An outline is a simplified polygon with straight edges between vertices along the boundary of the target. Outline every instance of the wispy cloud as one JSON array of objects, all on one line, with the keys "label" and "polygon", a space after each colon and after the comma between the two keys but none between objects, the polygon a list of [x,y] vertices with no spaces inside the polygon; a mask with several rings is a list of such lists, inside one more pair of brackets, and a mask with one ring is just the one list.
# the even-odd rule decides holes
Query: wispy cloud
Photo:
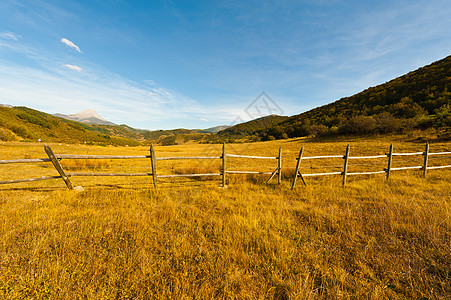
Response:
[{"label": "wispy cloud", "polygon": [[0,33],[0,37],[3,38],[7,39],[16,40],[16,41],[20,39],[21,37],[21,35],[11,32],[7,31],[7,32]]},{"label": "wispy cloud", "polygon": [[79,47],[69,40],[65,38],[63,38],[62,37],[61,42],[74,49],[78,52],[81,53],[83,53]]},{"label": "wispy cloud", "polygon": [[70,69],[75,71],[80,72],[83,70],[82,68],[76,65],[65,64],[64,66]]},{"label": "wispy cloud", "polygon": [[119,124],[124,123],[137,128],[160,129],[167,129],[181,127],[202,127],[207,119],[200,120],[199,117],[208,113],[208,121],[227,124],[234,116],[235,110],[207,107],[174,91],[155,85],[150,94],[148,85],[129,80],[111,72],[101,70],[96,66],[83,68],[83,76],[75,76],[56,69],[52,70],[38,69],[16,65],[0,59],[0,94],[4,103],[15,105],[23,105],[47,112],[54,113],[58,112],[68,114],[90,108],[94,109],[107,119]]}]

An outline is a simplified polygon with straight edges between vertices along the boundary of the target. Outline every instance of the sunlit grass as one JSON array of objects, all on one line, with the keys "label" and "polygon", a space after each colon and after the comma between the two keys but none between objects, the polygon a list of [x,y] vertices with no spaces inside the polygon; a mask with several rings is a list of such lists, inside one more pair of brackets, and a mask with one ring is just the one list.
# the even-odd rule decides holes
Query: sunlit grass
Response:
[{"label": "sunlit grass", "polygon": [[[341,177],[307,178],[307,187],[300,184],[292,192],[290,180],[300,146],[305,145],[305,156],[343,154],[348,142],[322,143],[289,140],[227,147],[239,154],[277,156],[279,145],[283,147],[284,178],[281,185],[264,183],[268,176],[228,175],[228,189],[219,188],[220,177],[200,181],[187,179],[160,179],[157,191],[153,187],[151,177],[125,178],[72,177],[74,184],[84,186],[85,192],[66,191],[61,180],[0,186],[0,298],[18,299],[25,298],[106,298],[174,298],[314,299],[319,298],[415,298],[449,298],[451,275],[451,209],[449,191],[451,187],[449,170],[431,170],[425,180],[419,170],[394,172],[388,182],[383,175],[349,177],[346,187],[341,186]],[[219,171],[221,161],[158,161],[159,174],[166,174]],[[148,147],[127,148],[51,145],[55,153],[70,154],[99,154],[148,155]],[[174,156],[221,155],[222,145],[192,145],[186,146],[156,147],[157,156]],[[35,165],[0,165],[0,179],[56,174],[52,166],[44,163]],[[80,167],[91,172],[104,171],[150,171],[149,160],[111,161],[93,169],[83,162]],[[0,152],[5,159],[46,157],[40,145],[0,144]],[[390,141],[376,139],[371,141],[352,141],[351,154],[370,155],[387,153]],[[260,161],[228,159],[229,168],[274,170],[277,161]],[[400,151],[421,151],[425,145],[398,141],[394,147]],[[449,151],[448,144],[432,144],[431,151]],[[449,158],[441,158],[434,163],[449,164]],[[383,168],[387,162],[383,161],[371,167]],[[316,166],[304,164],[304,172]],[[342,165],[341,159],[328,163]],[[356,169],[369,167],[352,165]]]}]

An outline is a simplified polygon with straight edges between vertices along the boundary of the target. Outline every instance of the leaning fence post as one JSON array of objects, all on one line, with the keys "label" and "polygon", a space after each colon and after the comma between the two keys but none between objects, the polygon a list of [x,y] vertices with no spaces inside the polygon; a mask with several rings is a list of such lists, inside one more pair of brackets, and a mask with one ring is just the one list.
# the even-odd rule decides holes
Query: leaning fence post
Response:
[{"label": "leaning fence post", "polygon": [[224,141],[223,145],[222,158],[222,187],[226,187],[226,145]]},{"label": "leaning fence post", "polygon": [[387,174],[386,175],[386,179],[388,180],[390,176],[390,172],[392,163],[393,153],[393,144],[391,144],[390,147],[388,155],[388,165],[386,170]]},{"label": "leaning fence post", "polygon": [[429,151],[429,143],[426,143],[424,155],[423,173],[423,177],[426,178],[427,174],[428,157]]},{"label": "leaning fence post", "polygon": [[278,165],[276,169],[272,172],[269,178],[266,182],[265,184],[268,184],[277,173],[278,175],[278,182],[280,185],[281,175],[281,157],[282,151],[280,146],[279,151],[279,157],[276,157],[276,158],[278,161]]},{"label": "leaning fence post", "polygon": [[282,147],[279,147],[278,165],[278,184],[281,184],[282,175],[281,171],[282,173]]},{"label": "leaning fence post", "polygon": [[153,144],[151,144],[150,149],[151,166],[152,170],[152,174],[154,186],[156,189],[157,185],[157,176],[156,165],[156,161],[155,152]]},{"label": "leaning fence post", "polygon": [[349,156],[350,149],[350,145],[348,144],[346,149],[346,153],[344,157],[345,161],[344,163],[343,176],[343,185],[345,185],[346,181],[347,172]]},{"label": "leaning fence post", "polygon": [[300,176],[302,181],[303,181],[304,185],[306,185],[305,181],[302,175],[299,171],[301,161],[303,153],[304,147],[302,147],[299,153],[299,155],[297,159],[296,169],[295,170],[295,174],[293,182],[291,189],[294,189],[297,179],[298,175]]},{"label": "leaning fence post", "polygon": [[73,188],[73,186],[69,178],[65,173],[61,165],[50,147],[46,145],[44,145],[44,149],[51,161],[54,166],[64,181],[68,189],[72,190]]}]

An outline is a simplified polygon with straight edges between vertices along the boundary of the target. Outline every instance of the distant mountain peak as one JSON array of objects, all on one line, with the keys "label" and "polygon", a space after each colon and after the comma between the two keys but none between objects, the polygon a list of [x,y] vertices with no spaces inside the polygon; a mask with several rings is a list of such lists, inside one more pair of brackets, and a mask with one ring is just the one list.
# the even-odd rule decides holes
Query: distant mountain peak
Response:
[{"label": "distant mountain peak", "polygon": [[61,114],[55,114],[55,116],[71,120],[89,124],[108,125],[116,125],[116,124],[109,121],[108,121],[98,114],[95,110],[91,109],[87,109],[74,114],[67,115]]},{"label": "distant mountain peak", "polygon": [[108,122],[108,121],[99,115],[95,110],[91,109],[87,109],[74,114],[67,115],[69,116],[69,117],[81,119],[86,119],[95,118],[103,121]]}]

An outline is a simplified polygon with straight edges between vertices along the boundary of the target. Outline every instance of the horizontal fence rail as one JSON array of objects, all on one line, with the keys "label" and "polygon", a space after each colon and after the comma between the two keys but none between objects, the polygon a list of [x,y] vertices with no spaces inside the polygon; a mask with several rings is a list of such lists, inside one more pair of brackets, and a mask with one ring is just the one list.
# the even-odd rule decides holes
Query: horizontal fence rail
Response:
[{"label": "horizontal fence rail", "polygon": [[[391,171],[402,170],[417,169],[421,169],[424,167],[422,166],[411,166],[407,167],[399,167],[393,168],[392,166]],[[386,172],[385,170],[384,172]]]},{"label": "horizontal fence rail", "polygon": [[356,157],[358,156],[354,157],[349,157],[349,159],[372,159],[383,158],[387,158],[387,155],[376,155],[374,156],[364,156]]},{"label": "horizontal fence rail", "polygon": [[186,160],[193,159],[197,160],[202,159],[220,159],[223,157],[219,156],[214,156],[216,157],[160,157],[156,158],[157,162],[159,160]]},{"label": "horizontal fence rail", "polygon": [[40,158],[36,159],[23,159],[5,160],[0,160],[0,164],[8,164],[25,163],[35,163],[44,162],[48,162],[52,161],[48,158]]},{"label": "horizontal fence rail", "polygon": [[326,156],[319,156],[303,157],[301,158],[302,160],[317,159],[335,158],[344,158],[344,156],[342,155],[330,155]]},{"label": "horizontal fence rail", "polygon": [[326,173],[316,173],[302,174],[303,177],[322,176],[337,175],[341,175],[344,173],[342,172],[328,172]]},{"label": "horizontal fence rail", "polygon": [[427,169],[437,169],[450,168],[451,166],[451,165],[442,165],[444,166],[439,166],[427,167]]},{"label": "horizontal fence rail", "polygon": [[259,174],[270,175],[274,172],[266,172],[250,171],[226,171],[226,173],[231,174]]},{"label": "horizontal fence rail", "polygon": [[69,176],[72,177],[83,176],[81,177],[98,176],[151,176],[154,174],[150,173],[82,173],[78,172],[80,173],[65,173]]},{"label": "horizontal fence rail", "polygon": [[157,175],[158,178],[165,178],[182,177],[194,177],[211,176],[221,176],[221,174],[219,173],[207,173],[203,174],[199,173],[200,174],[180,174],[162,175]]},{"label": "horizontal fence rail", "polygon": [[226,154],[227,157],[243,158],[256,159],[273,159],[275,160],[279,158],[277,157],[271,157],[255,156],[242,155],[230,154]]},{"label": "horizontal fence rail", "polygon": [[55,157],[59,159],[141,159],[150,158],[150,156],[125,156],[105,155],[80,155],[60,154],[55,154]]},{"label": "horizontal fence rail", "polygon": [[0,181],[0,184],[8,184],[17,183],[30,182],[46,180],[56,179],[63,178],[60,176],[50,176],[44,177],[45,176],[37,178],[22,179],[14,180]]},{"label": "horizontal fence rail", "polygon": [[[280,146],[278,156],[274,157],[268,156],[256,156],[244,155],[230,154],[226,154],[225,149],[225,143],[223,149],[223,166],[222,171],[223,169],[223,186],[225,186],[226,174],[252,174],[267,175],[271,175],[266,182],[267,185],[277,173],[278,176],[278,184],[280,184],[282,179],[282,149]],[[243,170],[232,170],[226,171],[226,157],[236,158],[255,159],[262,160],[260,159],[273,160],[277,160],[278,162],[277,168],[272,172],[247,171]]]},{"label": "horizontal fence rail", "polygon": [[451,154],[451,152],[438,152],[436,153],[428,153],[429,156],[440,155],[447,155]]},{"label": "horizontal fence rail", "polygon": [[424,155],[424,152],[416,152],[414,153],[392,153],[392,156],[409,156],[420,155]]},{"label": "horizontal fence rail", "polygon": [[[0,184],[9,184],[39,181],[57,179],[63,179],[68,189],[74,189],[70,178],[75,177],[99,177],[103,176],[107,177],[120,176],[130,177],[135,176],[151,176],[153,179],[153,185],[157,188],[157,180],[166,178],[189,177],[222,177],[222,187],[226,187],[227,174],[245,174],[270,175],[266,183],[270,182],[278,174],[278,183],[281,184],[282,174],[282,147],[279,148],[279,152],[277,156],[265,156],[243,155],[226,153],[226,145],[224,142],[221,156],[191,156],[169,157],[156,157],[155,152],[155,147],[151,145],[149,155],[137,155],[133,156],[115,155],[87,155],[55,154],[49,146],[43,145],[48,158],[13,159],[5,160],[0,160],[0,165],[9,164],[46,163],[51,162],[55,168],[59,175],[57,176],[44,176],[35,178],[6,180],[0,181]],[[303,177],[328,176],[338,175],[343,177],[343,186],[346,182],[346,176],[386,174],[387,181],[392,171],[409,170],[414,170],[418,169],[423,171],[423,177],[427,177],[427,171],[439,169],[451,168],[450,164],[435,166],[428,166],[429,156],[451,155],[451,152],[429,152],[429,144],[426,144],[425,150],[421,152],[398,153],[393,151],[393,143],[387,153],[382,155],[350,156],[350,146],[348,145],[344,155],[328,155],[303,157],[304,146],[301,148],[299,154],[296,158],[296,163],[294,179],[292,185],[293,190],[299,176],[305,185],[306,183]],[[119,173],[105,172],[101,173],[89,172],[66,172],[59,162],[64,159],[84,160],[97,159],[113,160],[116,159],[150,159],[150,164],[151,172],[131,173]],[[157,169],[157,162],[171,161],[174,160],[220,160],[222,164],[221,172],[207,173],[181,174],[158,174]],[[258,159],[277,160],[277,166],[274,171],[270,172],[252,170],[227,170],[227,164],[228,159]],[[301,173],[301,161],[321,159],[335,159],[339,158],[343,160],[342,171],[331,172]],[[353,165],[350,161],[379,159],[383,158],[388,159],[387,163],[387,167],[382,170],[372,171],[348,172],[348,167]],[[423,165],[392,167],[394,157],[400,157],[403,156],[423,156]],[[331,167],[341,167],[339,166],[328,166]]]}]

